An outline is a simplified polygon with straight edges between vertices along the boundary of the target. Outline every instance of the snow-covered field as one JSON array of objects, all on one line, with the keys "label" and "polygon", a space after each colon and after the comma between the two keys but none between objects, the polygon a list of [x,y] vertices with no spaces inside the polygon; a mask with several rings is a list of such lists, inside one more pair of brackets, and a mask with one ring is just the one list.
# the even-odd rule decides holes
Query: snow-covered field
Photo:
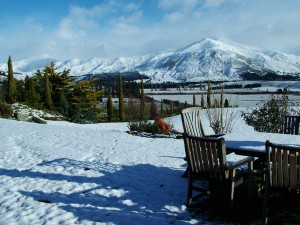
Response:
[{"label": "snow-covered field", "polygon": [[[288,94],[290,105],[295,106],[300,106],[300,81],[261,81],[263,82],[255,81],[244,81],[242,82],[229,82],[225,84],[229,85],[233,85],[231,84],[239,85],[254,84],[258,83],[262,84],[262,87],[256,88],[225,89],[225,99],[227,98],[230,104],[230,105],[240,107],[255,107],[261,104],[262,101],[269,100],[273,94],[260,93],[263,92],[267,92],[267,91],[276,93],[278,89],[289,88],[287,89],[291,91],[296,93],[294,94]],[[145,91],[146,94],[151,97],[158,101],[161,101],[161,99],[165,99],[182,102],[183,104],[186,100],[188,104],[193,104],[193,96],[195,93],[196,104],[201,105],[201,95],[203,94],[206,101],[206,96],[207,90],[202,90],[195,88],[191,90],[187,88],[179,90],[175,88],[170,88],[162,91],[161,90],[147,89]],[[212,98],[220,99],[220,94],[215,94],[213,92],[220,93],[220,89],[212,92]]]},{"label": "snow-covered field", "polygon": [[[214,221],[205,214],[195,215],[186,209],[185,204],[187,185],[187,180],[181,176],[186,167],[184,156],[184,147],[182,139],[165,138],[148,138],[131,135],[127,133],[127,123],[106,123],[86,125],[75,124],[66,122],[50,121],[46,125],[12,120],[0,119],[0,191],[1,195],[0,204],[0,224],[120,224],[218,224],[219,220]],[[253,132],[253,128],[246,125],[241,118],[237,118],[233,132]],[[182,131],[180,116],[175,116],[168,119],[177,131]],[[207,121],[203,121],[207,133],[211,133]]]}]

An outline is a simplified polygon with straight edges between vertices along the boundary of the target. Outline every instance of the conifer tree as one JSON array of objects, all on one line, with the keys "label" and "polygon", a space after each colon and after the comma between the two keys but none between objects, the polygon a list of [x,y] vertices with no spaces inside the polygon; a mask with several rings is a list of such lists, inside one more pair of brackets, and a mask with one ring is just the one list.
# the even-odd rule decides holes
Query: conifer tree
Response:
[{"label": "conifer tree", "polygon": [[[73,89],[73,85],[71,85],[71,81],[69,77],[70,70],[65,70],[62,72],[58,72],[54,71],[56,70],[54,62],[53,61],[50,65],[46,66],[45,67],[43,71],[44,73],[47,71],[49,76],[49,80],[51,84],[52,90],[52,100],[55,107],[60,108],[60,94],[61,88],[64,92],[64,93],[68,91],[68,89]],[[41,70],[36,73],[39,77],[42,74]]]},{"label": "conifer tree", "polygon": [[13,70],[12,59],[11,61],[11,56],[9,56],[8,63],[8,79],[7,94],[6,99],[8,103],[15,103],[16,101],[16,82],[14,78]]},{"label": "conifer tree", "polygon": [[155,119],[156,118],[158,113],[157,112],[157,107],[155,101],[152,99],[150,106],[150,117],[151,119]]},{"label": "conifer tree", "polygon": [[68,116],[69,109],[70,107],[68,102],[64,94],[64,92],[62,88],[61,87],[59,94],[60,92],[59,104],[60,108],[59,106],[59,110],[63,115]]},{"label": "conifer tree", "polygon": [[170,115],[173,115],[174,110],[173,109],[173,101],[171,99],[170,104]]},{"label": "conifer tree", "polygon": [[144,91],[144,87],[143,78],[141,84],[141,89],[140,104],[140,114],[141,120],[145,120],[145,110],[146,106],[145,99]]},{"label": "conifer tree", "polygon": [[194,93],[193,98],[193,107],[197,106],[196,105],[196,98]]},{"label": "conifer tree", "polygon": [[229,107],[229,102],[227,98],[226,98],[224,103],[224,107],[227,108]]},{"label": "conifer tree", "polygon": [[161,115],[162,117],[163,115],[163,99],[161,99],[160,109]]},{"label": "conifer tree", "polygon": [[29,106],[34,107],[38,107],[39,105],[40,95],[36,92],[35,88],[36,86],[36,82],[34,77],[32,77],[28,79],[28,90],[26,90],[26,101]]},{"label": "conifer tree", "polygon": [[73,89],[71,93],[69,94],[71,95],[69,99],[70,99],[71,111],[70,115],[72,123],[73,122],[80,123],[99,122],[101,118],[100,117],[100,109],[98,106],[98,98],[102,95],[102,91],[97,91],[93,89],[94,81],[92,80],[88,80],[90,81],[84,80],[86,81],[81,81],[75,84]]},{"label": "conifer tree", "polygon": [[201,107],[204,108],[205,108],[205,104],[204,95],[202,93],[201,98]]},{"label": "conifer tree", "polygon": [[121,74],[119,74],[119,119],[120,121],[124,121],[125,119],[125,112],[124,105],[123,90],[123,84]]},{"label": "conifer tree", "polygon": [[207,108],[210,108],[211,106],[211,91],[210,82],[208,82],[207,98]]},{"label": "conifer tree", "polygon": [[108,95],[107,106],[107,112],[108,120],[110,123],[113,119],[113,110],[112,95],[110,91]]},{"label": "conifer tree", "polygon": [[188,106],[187,101],[185,101],[184,106],[184,108],[187,108]]},{"label": "conifer tree", "polygon": [[24,85],[26,83],[22,80],[15,80],[16,82],[16,101],[19,102],[24,102],[25,100],[25,90]]},{"label": "conifer tree", "polygon": [[52,89],[51,84],[49,80],[48,72],[46,70],[44,75],[45,85],[45,105],[47,109],[53,110],[53,105],[52,98],[51,94],[52,96]]}]

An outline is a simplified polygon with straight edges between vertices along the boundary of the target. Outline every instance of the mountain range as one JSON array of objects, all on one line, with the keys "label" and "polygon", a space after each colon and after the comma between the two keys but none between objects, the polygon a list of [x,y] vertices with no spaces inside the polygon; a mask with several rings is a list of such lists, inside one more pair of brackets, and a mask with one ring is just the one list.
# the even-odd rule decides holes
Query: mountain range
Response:
[{"label": "mountain range", "polygon": [[[249,46],[226,40],[206,38],[177,50],[164,52],[157,54],[146,55],[133,57],[121,57],[113,59],[95,58],[85,60],[83,59],[74,59],[63,61],[59,61],[51,57],[44,55],[25,60],[13,62],[14,71],[16,72],[16,78],[23,79],[25,75],[29,75],[49,64],[54,61],[59,72],[65,69],[70,69],[70,75],[82,78],[86,76],[101,76],[103,74],[137,72],[148,77],[157,82],[196,82],[206,80],[240,80],[245,78],[249,79],[249,75],[254,77],[263,77],[268,74],[275,74],[283,77],[289,75],[300,79],[300,57],[272,50],[268,50]],[[7,71],[7,64],[0,64],[0,70]]]}]

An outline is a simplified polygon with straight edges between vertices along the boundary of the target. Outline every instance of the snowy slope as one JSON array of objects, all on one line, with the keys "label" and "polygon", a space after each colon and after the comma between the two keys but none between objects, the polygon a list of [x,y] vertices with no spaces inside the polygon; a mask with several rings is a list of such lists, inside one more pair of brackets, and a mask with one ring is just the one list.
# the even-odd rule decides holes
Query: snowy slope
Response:
[{"label": "snowy slope", "polygon": [[[187,179],[180,177],[187,166],[184,160],[184,145],[182,139],[164,138],[145,138],[131,135],[126,133],[128,123],[105,123],[85,125],[62,122],[48,121],[48,124],[37,124],[4,119],[0,119],[0,187],[1,199],[0,224],[25,224],[29,225],[44,224],[71,224],[94,225],[124,224],[141,225],[159,224],[163,225],[172,224],[180,225],[189,224],[228,224],[215,219],[203,212],[197,215],[186,209],[185,205],[187,186]],[[176,116],[169,119],[177,130],[182,131],[180,116]],[[247,130],[251,133],[252,129],[239,120],[236,127],[236,133]],[[204,124],[205,128],[209,128],[206,120]]]},{"label": "snowy slope", "polygon": [[[48,124],[38,124],[0,118],[0,206],[0,225],[22,224],[31,225],[42,224],[49,225],[56,224],[69,225],[73,224],[90,225],[110,225],[114,224],[123,225],[150,225],[157,224],[161,225],[216,224],[233,224],[202,210],[195,211],[186,209],[185,205],[187,190],[187,179],[181,177],[187,165],[183,158],[185,157],[183,139],[165,138],[148,138],[131,135],[127,133],[127,123],[76,124],[62,121],[48,121]],[[267,133],[255,132],[253,128],[247,125],[239,114],[246,108],[228,108],[237,112],[231,136],[237,138],[231,140],[240,140],[244,138],[243,145],[252,148],[260,143],[264,143]],[[178,131],[183,131],[180,114],[167,120]],[[296,143],[294,137],[290,138],[274,133],[274,140],[286,144],[288,139]],[[212,134],[205,112],[202,110],[203,125],[206,134]],[[252,218],[247,224],[260,224],[260,216]]]},{"label": "snowy slope", "polygon": [[[198,81],[210,79],[213,80],[224,80],[222,79],[233,80],[240,79],[240,74],[247,72],[254,72],[262,75],[268,72],[276,72],[280,74],[288,73],[295,74],[300,74],[300,57],[271,50],[265,50],[240,44],[226,40],[212,39],[207,38],[177,50],[162,53],[154,55],[148,55],[133,57],[121,57],[109,60],[102,58],[94,58],[86,60],[82,59],[74,59],[56,63],[58,70],[71,69],[71,76],[78,76],[88,74],[97,74],[113,72],[120,72],[137,71],[148,76],[153,80],[158,81]],[[18,72],[32,73],[50,61],[57,61],[48,57],[44,57],[36,60],[25,60],[14,63],[14,70]],[[0,70],[5,70],[6,64],[1,64]]]}]

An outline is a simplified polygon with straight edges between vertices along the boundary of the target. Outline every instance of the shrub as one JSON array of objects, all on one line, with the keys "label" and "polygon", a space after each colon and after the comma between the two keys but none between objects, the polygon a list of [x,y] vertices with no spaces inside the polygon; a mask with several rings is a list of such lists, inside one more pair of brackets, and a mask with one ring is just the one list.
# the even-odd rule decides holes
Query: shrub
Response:
[{"label": "shrub", "polygon": [[272,95],[270,99],[267,101],[262,101],[262,106],[258,107],[258,108],[253,110],[250,112],[242,112],[242,116],[245,121],[248,125],[253,126],[256,131],[275,133],[277,133],[280,128],[280,125],[284,115],[289,115],[291,111],[288,105],[288,98],[286,95],[282,95],[281,97]]},{"label": "shrub", "polygon": [[171,131],[172,126],[164,121],[163,119],[159,118],[155,118],[154,122],[153,123],[142,121],[130,122],[128,126],[129,130],[132,131],[144,132],[156,134],[169,134]]},{"label": "shrub", "polygon": [[160,118],[155,118],[154,124],[157,124],[159,126],[160,130],[161,133],[164,134],[169,134],[170,132],[171,126],[162,119]]},{"label": "shrub", "polygon": [[70,121],[76,123],[84,124],[95,123],[99,122],[99,116],[97,112],[91,109],[85,111],[79,106],[74,108],[70,111]]},{"label": "shrub", "polygon": [[0,102],[0,116],[5,118],[9,118],[11,117],[13,112],[10,105],[7,104],[3,102]]},{"label": "shrub", "polygon": [[158,124],[152,123],[147,123],[146,125],[145,123],[144,130],[144,131],[149,133],[156,134],[161,133],[161,130]]}]

